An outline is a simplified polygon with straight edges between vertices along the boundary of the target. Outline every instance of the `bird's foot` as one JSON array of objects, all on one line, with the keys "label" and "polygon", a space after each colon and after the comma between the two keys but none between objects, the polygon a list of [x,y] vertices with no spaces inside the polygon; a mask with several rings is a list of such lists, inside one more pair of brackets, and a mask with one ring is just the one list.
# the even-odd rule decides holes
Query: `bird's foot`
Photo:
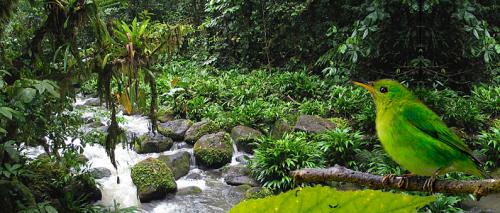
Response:
[{"label": "bird's foot", "polygon": [[388,175],[384,175],[382,178],[382,184],[384,185],[388,185],[396,176],[395,174],[386,174]]},{"label": "bird's foot", "polygon": [[411,177],[415,176],[415,174],[411,174],[411,173],[409,174],[403,174],[401,177],[400,181],[398,182],[398,186],[400,189],[407,188],[409,183],[409,182],[408,178]]},{"label": "bird's foot", "polygon": [[423,188],[426,191],[428,191],[432,193],[434,188],[434,184],[436,181],[436,176],[434,175],[432,176],[425,181]]},{"label": "bird's foot", "polygon": [[433,193],[434,189],[434,184],[436,181],[438,175],[441,171],[441,168],[440,168],[436,170],[431,177],[426,180],[423,187],[424,190]]}]

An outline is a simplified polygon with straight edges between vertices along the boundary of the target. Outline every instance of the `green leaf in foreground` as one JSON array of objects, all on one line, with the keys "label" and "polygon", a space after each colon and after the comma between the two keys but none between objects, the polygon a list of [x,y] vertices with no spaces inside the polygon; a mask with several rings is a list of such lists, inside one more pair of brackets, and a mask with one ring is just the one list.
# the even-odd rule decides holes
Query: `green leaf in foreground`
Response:
[{"label": "green leaf in foreground", "polygon": [[257,212],[284,212],[288,213],[301,212],[380,212],[413,212],[431,202],[437,199],[433,196],[424,197],[385,192],[374,190],[350,191],[341,191],[328,187],[317,186],[315,187],[298,188],[278,195],[260,199],[243,201],[230,210],[230,213]]}]

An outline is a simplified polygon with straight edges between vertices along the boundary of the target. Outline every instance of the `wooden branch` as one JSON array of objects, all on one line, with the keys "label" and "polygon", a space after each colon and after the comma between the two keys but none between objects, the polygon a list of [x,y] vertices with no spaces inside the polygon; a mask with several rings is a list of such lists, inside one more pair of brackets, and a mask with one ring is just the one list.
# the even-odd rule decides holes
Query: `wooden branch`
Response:
[{"label": "wooden branch", "polygon": [[[290,174],[296,182],[324,182],[333,181],[354,183],[376,189],[395,189],[411,191],[426,191],[423,186],[427,177],[423,177],[415,176],[407,178],[407,182],[401,187],[399,187],[399,183],[404,177],[397,176],[392,179],[388,179],[386,183],[382,182],[384,176],[380,176],[352,170],[338,165],[333,167],[321,169],[317,168],[302,169],[290,172]],[[451,180],[438,180],[434,183],[433,192],[439,192],[451,194],[458,194],[467,193],[474,194],[477,199],[488,194],[495,193],[500,193],[500,179],[484,179],[482,180],[471,180],[467,181]]]}]

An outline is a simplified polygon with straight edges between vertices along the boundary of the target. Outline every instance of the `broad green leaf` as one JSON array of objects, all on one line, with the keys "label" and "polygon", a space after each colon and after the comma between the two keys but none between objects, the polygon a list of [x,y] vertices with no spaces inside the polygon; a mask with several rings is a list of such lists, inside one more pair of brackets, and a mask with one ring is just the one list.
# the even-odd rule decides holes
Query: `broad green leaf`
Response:
[{"label": "broad green leaf", "polygon": [[347,45],[345,44],[341,44],[343,45],[339,46],[338,51],[342,54],[344,54],[345,53],[347,49]]},{"label": "broad green leaf", "polygon": [[144,33],[147,27],[150,20],[148,19],[145,21],[144,21],[141,25],[138,33],[140,37],[143,33]]},{"label": "broad green leaf", "polygon": [[45,206],[45,208],[44,208],[47,213],[57,213],[58,212],[54,207],[47,205],[49,206]]},{"label": "broad green leaf", "polygon": [[33,86],[38,90],[39,94],[43,94],[44,93],[46,88],[45,87],[43,83],[39,83],[41,84],[34,84]]},{"label": "broad green leaf", "polygon": [[490,62],[490,58],[489,53],[487,50],[484,54],[484,59],[485,63],[489,63]]},{"label": "broad green leaf", "polygon": [[101,69],[104,69],[107,64],[108,60],[111,55],[111,53],[107,53],[109,54],[106,54],[103,60],[101,65]]},{"label": "broad green leaf", "polygon": [[21,90],[20,91],[18,94],[19,100],[23,102],[23,103],[27,103],[31,102],[34,97],[36,94],[36,90],[32,88],[25,88]]},{"label": "broad green leaf", "polygon": [[0,114],[9,119],[10,121],[12,118],[12,111],[14,110],[8,107],[0,107]]},{"label": "broad green leaf", "polygon": [[352,62],[355,63],[356,63],[358,59],[358,55],[357,52],[354,52],[352,58]]},{"label": "broad green leaf", "polygon": [[375,190],[349,191],[338,191],[333,188],[322,186],[299,188],[278,195],[260,199],[243,201],[231,209],[229,213],[236,213],[257,212],[261,213],[270,212],[301,213],[312,212],[371,212],[375,213],[396,212],[414,212],[418,209],[437,199],[433,196],[426,197],[400,194]]},{"label": "broad green leaf", "polygon": [[58,90],[58,86],[54,84],[54,82],[47,80],[45,80],[42,82],[44,86],[46,91],[50,93],[53,97],[59,98],[60,96],[59,92],[56,91],[57,88]]},{"label": "broad green leaf", "polygon": [[473,29],[473,35],[478,39],[479,39],[479,35],[476,29]]}]

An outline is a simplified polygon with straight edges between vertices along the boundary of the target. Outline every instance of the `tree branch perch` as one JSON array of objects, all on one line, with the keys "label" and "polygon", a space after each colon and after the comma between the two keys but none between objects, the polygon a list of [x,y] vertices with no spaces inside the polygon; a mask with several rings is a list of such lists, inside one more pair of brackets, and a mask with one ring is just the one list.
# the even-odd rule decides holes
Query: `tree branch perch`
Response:
[{"label": "tree branch perch", "polygon": [[[324,182],[333,181],[354,183],[376,189],[395,189],[411,191],[426,191],[423,188],[426,177],[420,177],[416,176],[407,178],[407,183],[401,189],[398,184],[403,178],[399,176],[389,180],[385,183],[382,182],[383,176],[376,175],[352,170],[338,165],[333,166],[335,167],[325,168],[315,168],[303,169],[290,172],[290,174],[296,182]],[[500,179],[485,179],[481,180],[472,180],[468,181],[450,180],[437,180],[434,185],[433,192],[439,192],[453,194],[471,193],[475,195],[477,199],[483,196],[493,193],[500,193]]]}]

